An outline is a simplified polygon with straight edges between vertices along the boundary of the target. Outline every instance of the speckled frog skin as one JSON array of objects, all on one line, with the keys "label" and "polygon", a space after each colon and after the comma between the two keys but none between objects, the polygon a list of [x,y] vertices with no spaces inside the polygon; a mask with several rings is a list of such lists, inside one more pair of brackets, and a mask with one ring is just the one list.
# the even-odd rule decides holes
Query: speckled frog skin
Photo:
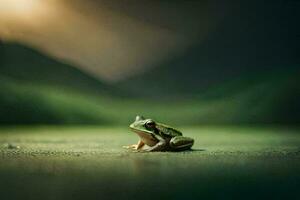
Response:
[{"label": "speckled frog skin", "polygon": [[139,151],[145,151],[149,152],[154,151],[182,151],[191,149],[195,141],[191,138],[182,136],[182,133],[174,128],[160,123],[158,123],[151,119],[146,119],[141,116],[136,116],[135,121],[129,126],[131,130],[135,132],[140,138],[137,144],[130,145],[123,148],[131,149]]}]

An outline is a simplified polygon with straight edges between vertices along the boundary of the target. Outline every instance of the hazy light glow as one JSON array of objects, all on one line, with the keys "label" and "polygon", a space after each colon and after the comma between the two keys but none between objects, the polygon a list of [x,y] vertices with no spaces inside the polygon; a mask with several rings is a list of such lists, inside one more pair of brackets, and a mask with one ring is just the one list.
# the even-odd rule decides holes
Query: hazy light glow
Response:
[{"label": "hazy light glow", "polygon": [[18,15],[24,17],[34,14],[41,5],[42,0],[0,0],[0,10],[2,14],[4,13],[12,15]]},{"label": "hazy light glow", "polygon": [[[126,10],[123,6],[130,5],[129,1],[114,1],[110,4],[104,0],[95,1],[91,0],[0,0],[0,39],[20,42],[32,47],[36,48],[52,56],[66,61],[97,77],[109,81],[117,81],[144,71],[180,53],[190,46],[193,42],[194,38],[198,41],[203,40],[211,27],[212,22],[207,20],[209,15],[204,7],[202,21],[195,17],[178,13],[176,9],[171,13],[168,4],[159,10],[161,3],[157,2],[152,4],[154,7],[147,11],[149,7],[142,4],[137,8],[130,7]],[[152,11],[159,11],[158,18],[152,21]],[[148,12],[148,18],[144,18],[143,10]],[[191,23],[195,18],[197,23]],[[161,19],[166,19],[162,24]],[[184,27],[185,22],[190,22]],[[197,25],[198,28],[193,28]]]}]

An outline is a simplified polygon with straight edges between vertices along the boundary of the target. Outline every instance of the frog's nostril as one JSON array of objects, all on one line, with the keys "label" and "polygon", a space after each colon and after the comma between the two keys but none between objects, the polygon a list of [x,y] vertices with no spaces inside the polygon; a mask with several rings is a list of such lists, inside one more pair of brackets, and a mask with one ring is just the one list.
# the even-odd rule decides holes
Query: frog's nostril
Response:
[{"label": "frog's nostril", "polygon": [[145,120],[144,119],[144,117],[142,116],[137,115],[135,119],[135,121]]}]

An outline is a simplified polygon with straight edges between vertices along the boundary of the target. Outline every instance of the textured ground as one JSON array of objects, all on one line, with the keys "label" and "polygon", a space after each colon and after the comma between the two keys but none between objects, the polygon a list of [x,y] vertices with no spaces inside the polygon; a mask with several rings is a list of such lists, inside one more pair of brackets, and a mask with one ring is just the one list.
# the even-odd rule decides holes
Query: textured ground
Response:
[{"label": "textured ground", "polygon": [[251,199],[255,198],[264,199],[277,199],[300,198],[300,135],[299,129],[278,127],[269,128],[249,127],[203,127],[193,128],[185,127],[181,128],[185,135],[195,138],[196,142],[192,151],[169,153],[165,152],[151,153],[135,153],[122,149],[122,146],[136,142],[137,137],[126,128],[70,127],[48,127],[30,128],[20,127],[18,128],[1,128],[0,133],[0,199],[133,199],[205,199],[210,198],[229,199],[236,198]]}]

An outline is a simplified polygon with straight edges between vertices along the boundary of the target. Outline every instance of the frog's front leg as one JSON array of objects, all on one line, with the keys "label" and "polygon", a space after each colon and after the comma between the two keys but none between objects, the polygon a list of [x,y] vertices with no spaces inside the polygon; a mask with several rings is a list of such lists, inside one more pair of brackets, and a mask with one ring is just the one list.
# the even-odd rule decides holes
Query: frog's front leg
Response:
[{"label": "frog's front leg", "polygon": [[123,148],[131,149],[138,150],[140,149],[145,145],[144,142],[143,143],[140,139],[137,144],[135,144],[127,146],[123,146]]},{"label": "frog's front leg", "polygon": [[193,145],[194,143],[194,139],[188,137],[180,136],[175,136],[177,137],[173,137],[170,141],[170,146],[172,149],[173,150],[177,151],[186,150],[190,149]]}]

